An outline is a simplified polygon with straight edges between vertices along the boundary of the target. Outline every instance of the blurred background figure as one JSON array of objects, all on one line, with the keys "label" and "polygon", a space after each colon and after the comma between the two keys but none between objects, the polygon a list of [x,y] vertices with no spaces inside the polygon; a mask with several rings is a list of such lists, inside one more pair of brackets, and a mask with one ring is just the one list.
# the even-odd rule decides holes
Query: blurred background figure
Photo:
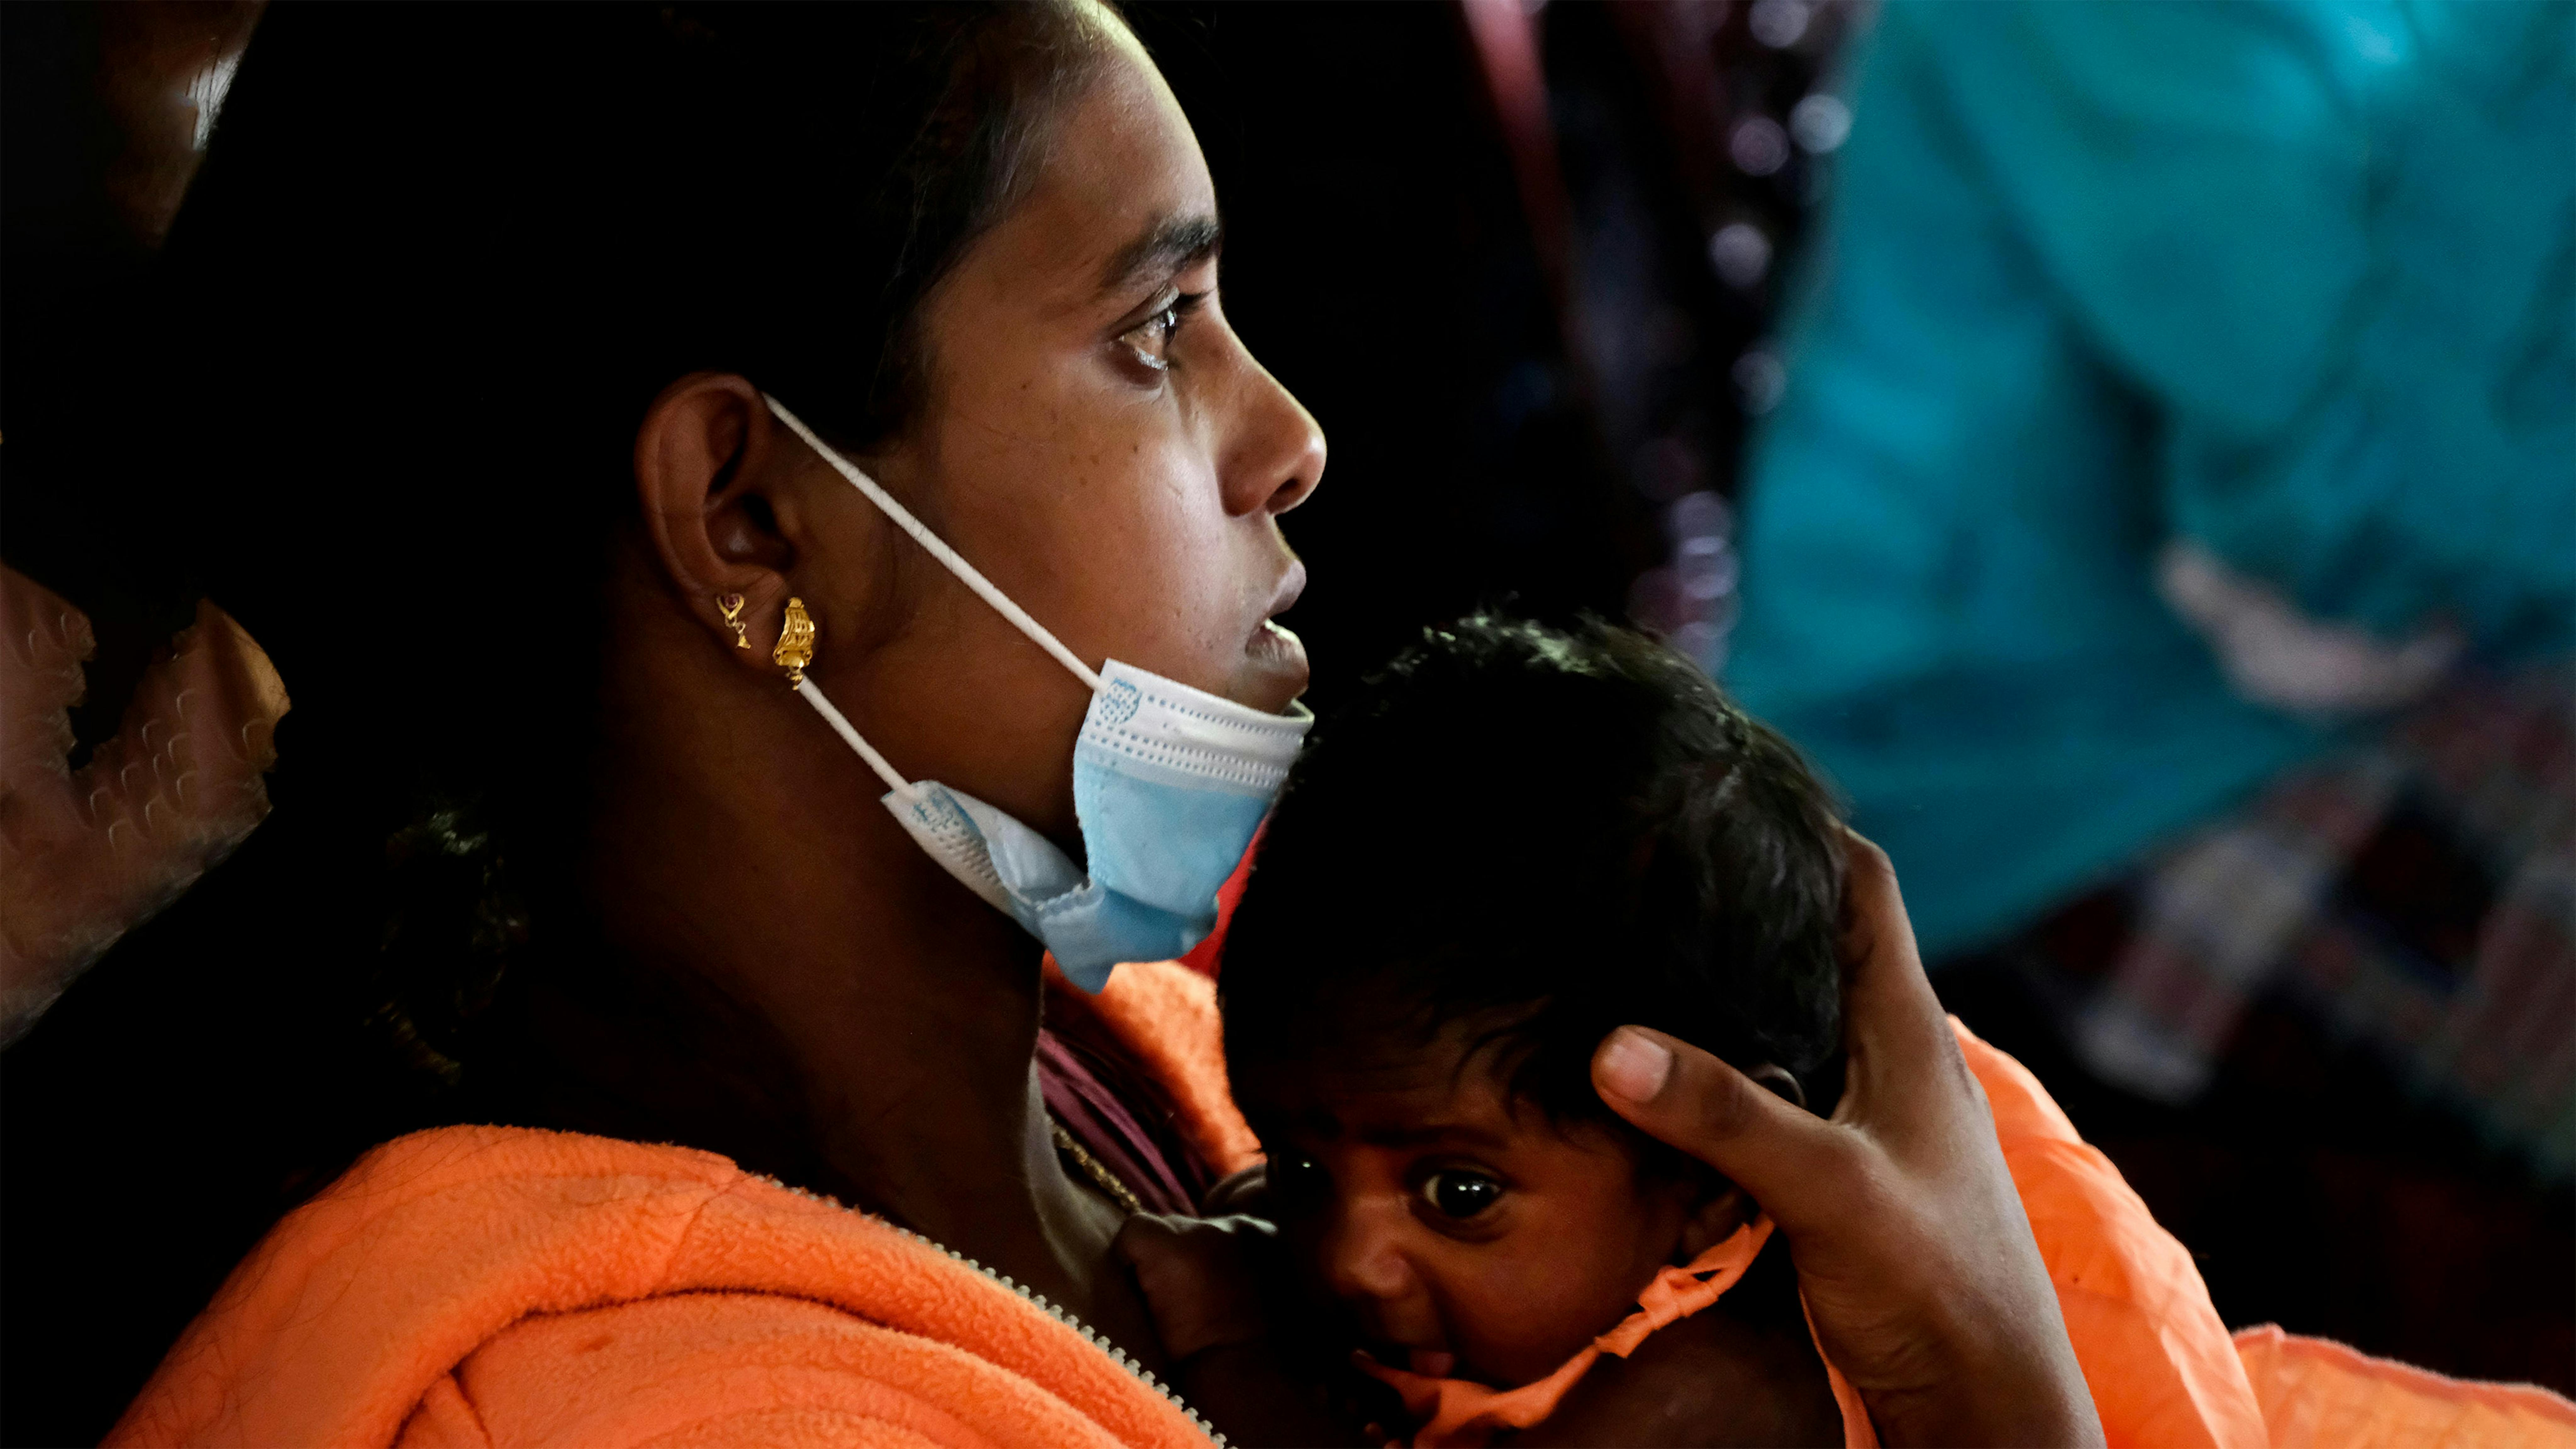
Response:
[{"label": "blurred background figure", "polygon": [[[2270,1321],[2452,1372],[2576,1388],[2576,1196],[2568,1185],[2576,1060],[2567,707],[2576,460],[2576,134],[2566,7],[1864,6],[1837,0],[1482,0],[1368,8],[1136,0],[1126,8],[1193,117],[1225,205],[1227,314],[1331,436],[1333,485],[1287,527],[1319,581],[1289,619],[1312,647],[1319,708],[1429,623],[1489,602],[1559,621],[1585,609],[1661,629],[1810,749],[1892,853],[1952,1009],[2031,1064],[2201,1261],[2230,1326]],[[0,1443],[93,1442],[331,1142],[362,1135],[386,1110],[368,962],[326,981],[169,950],[204,899],[184,896],[84,975],[0,1062]],[[170,489],[249,484],[188,476],[136,400],[224,363],[225,340],[169,327],[156,257],[200,159],[223,165],[222,101],[236,66],[258,66],[257,3],[0,6],[0,556],[91,621],[97,643],[64,768],[90,768],[205,591],[188,546],[154,525]],[[455,104],[418,75],[380,78],[376,106]],[[281,791],[299,758],[292,714],[275,734]]]},{"label": "blurred background figure", "polygon": [[[1889,849],[1953,1007],[2035,1063],[2207,1265],[2223,1313],[2289,1314],[2328,1301],[2430,1364],[2533,1346],[2522,1372],[2566,1382],[2566,1180],[2576,1161],[2576,676],[2566,665],[2576,637],[2576,10],[2557,4],[1894,5],[1885,8],[1859,62],[1851,140],[1786,353],[1785,391],[1748,464],[1743,621],[1726,674],[1748,706],[1799,739],[1851,795],[1856,826]],[[2438,1243],[2499,1234],[2547,1274],[2547,1298],[2528,1298],[2508,1257],[2451,1256]]]}]

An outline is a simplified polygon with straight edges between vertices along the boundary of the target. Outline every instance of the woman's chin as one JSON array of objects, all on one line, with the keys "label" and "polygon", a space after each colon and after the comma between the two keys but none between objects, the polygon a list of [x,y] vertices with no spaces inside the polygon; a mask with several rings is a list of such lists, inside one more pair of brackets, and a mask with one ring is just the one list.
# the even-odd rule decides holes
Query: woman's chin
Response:
[{"label": "woman's chin", "polygon": [[1265,620],[1246,643],[1238,685],[1230,694],[1240,702],[1272,713],[1283,713],[1307,687],[1310,669],[1305,647],[1296,634],[1273,621]]}]

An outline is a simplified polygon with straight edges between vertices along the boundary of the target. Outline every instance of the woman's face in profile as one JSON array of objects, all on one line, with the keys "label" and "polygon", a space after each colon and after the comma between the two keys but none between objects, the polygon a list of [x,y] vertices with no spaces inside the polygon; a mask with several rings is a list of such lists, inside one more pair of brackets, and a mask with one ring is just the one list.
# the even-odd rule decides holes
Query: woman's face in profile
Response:
[{"label": "woman's face in profile", "polygon": [[[1324,440],[1313,418],[1250,356],[1227,322],[1217,291],[1219,233],[1213,184],[1186,119],[1147,59],[1119,29],[1094,83],[1060,109],[1023,198],[979,240],[926,302],[922,316],[929,385],[919,422],[875,461],[888,479],[922,502],[930,524],[1086,661],[1115,658],[1266,710],[1281,710],[1303,690],[1308,670],[1301,644],[1269,620],[1295,601],[1305,574],[1275,520],[1313,492],[1325,462]],[[960,590],[954,627],[999,631],[993,652],[1054,678],[1022,698],[1042,714],[1083,704],[1078,684]]]}]

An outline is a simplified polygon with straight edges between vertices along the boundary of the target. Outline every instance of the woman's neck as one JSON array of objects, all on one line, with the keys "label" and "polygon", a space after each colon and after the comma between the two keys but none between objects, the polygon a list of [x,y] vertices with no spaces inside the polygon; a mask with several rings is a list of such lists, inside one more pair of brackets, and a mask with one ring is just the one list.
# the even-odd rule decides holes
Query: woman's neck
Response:
[{"label": "woman's neck", "polygon": [[781,1058],[801,1121],[786,1126],[817,1180],[802,1183],[880,1212],[1061,1302],[1132,1349],[1152,1350],[1141,1305],[1107,1258],[1119,1215],[1062,1169],[1033,1070],[1042,994],[1037,944],[930,861],[878,801],[880,786],[823,723],[777,685],[748,676],[658,610],[628,610],[637,634],[671,630],[676,638],[628,638],[608,674],[605,741],[585,882],[616,970],[695,984],[733,1009],[690,1014],[719,1040],[689,1051],[682,1091],[704,1087],[724,1103],[702,1121],[778,1112],[721,1064],[769,1055]]}]

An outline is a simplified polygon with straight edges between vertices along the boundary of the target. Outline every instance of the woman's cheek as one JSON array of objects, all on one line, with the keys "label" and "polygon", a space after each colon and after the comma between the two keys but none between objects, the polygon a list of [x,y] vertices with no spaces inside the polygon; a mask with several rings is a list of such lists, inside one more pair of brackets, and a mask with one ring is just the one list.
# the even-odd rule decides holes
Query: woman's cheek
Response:
[{"label": "woman's cheek", "polygon": [[1242,652],[1267,609],[1263,587],[1275,588],[1276,580],[1257,577],[1262,560],[1246,544],[1240,522],[1224,517],[1212,482],[1183,475],[1174,468],[1140,491],[1152,500],[1129,525],[1131,573],[1146,618],[1137,620],[1156,643],[1156,658],[1132,661],[1211,693],[1226,693],[1241,662]]}]

